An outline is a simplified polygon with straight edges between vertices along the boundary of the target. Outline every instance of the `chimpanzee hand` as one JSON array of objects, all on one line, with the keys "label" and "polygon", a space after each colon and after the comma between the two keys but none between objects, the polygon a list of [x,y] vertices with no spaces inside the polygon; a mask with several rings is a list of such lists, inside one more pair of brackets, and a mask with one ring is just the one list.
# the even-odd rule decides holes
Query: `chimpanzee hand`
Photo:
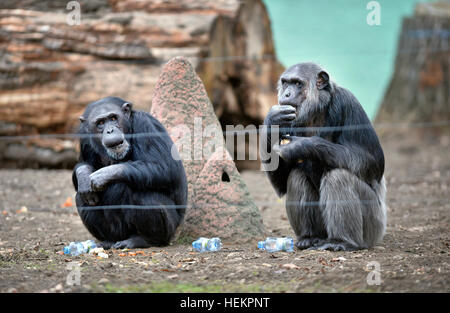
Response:
[{"label": "chimpanzee hand", "polygon": [[90,177],[91,187],[93,191],[100,191],[104,190],[111,179],[111,174],[112,174],[111,170],[108,165],[108,167],[105,167],[101,168],[90,175]]},{"label": "chimpanzee hand", "polygon": [[108,184],[116,180],[119,176],[121,172],[121,165],[117,164],[116,165],[112,165],[101,168],[90,175],[91,187],[93,191],[101,191],[105,189]]},{"label": "chimpanzee hand", "polygon": [[304,137],[290,136],[285,139],[281,140],[287,140],[290,142],[286,144],[275,144],[272,149],[284,160],[289,163],[301,163],[306,156],[306,148],[309,143],[311,139],[310,137]]},{"label": "chimpanzee hand", "polygon": [[92,190],[91,185],[90,175],[93,170],[91,166],[87,165],[83,165],[77,168],[76,173],[78,184],[77,192],[79,195],[83,203],[90,205],[94,205],[98,203],[99,199],[98,195]]},{"label": "chimpanzee hand", "polygon": [[289,126],[296,117],[296,112],[295,108],[289,105],[276,105],[272,106],[264,122],[265,125],[277,125],[281,127],[285,127]]}]

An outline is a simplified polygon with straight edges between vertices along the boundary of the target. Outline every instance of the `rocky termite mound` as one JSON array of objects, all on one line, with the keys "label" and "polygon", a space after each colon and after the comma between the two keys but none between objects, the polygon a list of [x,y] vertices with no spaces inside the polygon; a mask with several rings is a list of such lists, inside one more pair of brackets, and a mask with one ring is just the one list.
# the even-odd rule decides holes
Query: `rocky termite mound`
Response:
[{"label": "rocky termite mound", "polygon": [[169,61],[164,67],[155,88],[150,112],[166,127],[177,147],[185,168],[188,179],[189,194],[188,199],[189,207],[186,214],[185,220],[179,230],[178,238],[189,240],[201,236],[218,236],[226,241],[236,241],[243,242],[262,237],[265,232],[260,212],[250,196],[246,186],[235,166],[234,162],[226,149],[221,128],[203,84],[191,64],[184,58],[178,57]]}]

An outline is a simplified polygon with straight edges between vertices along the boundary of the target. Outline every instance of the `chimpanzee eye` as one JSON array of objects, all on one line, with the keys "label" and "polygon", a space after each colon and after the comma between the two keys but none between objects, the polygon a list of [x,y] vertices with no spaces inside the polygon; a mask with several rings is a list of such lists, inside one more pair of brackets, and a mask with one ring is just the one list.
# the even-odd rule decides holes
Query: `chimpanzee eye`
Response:
[{"label": "chimpanzee eye", "polygon": [[113,115],[110,119],[112,120],[110,121],[115,121],[118,119],[114,116]]},{"label": "chimpanzee eye", "polygon": [[105,123],[104,122],[103,120],[100,120],[97,122],[97,126],[101,126]]}]

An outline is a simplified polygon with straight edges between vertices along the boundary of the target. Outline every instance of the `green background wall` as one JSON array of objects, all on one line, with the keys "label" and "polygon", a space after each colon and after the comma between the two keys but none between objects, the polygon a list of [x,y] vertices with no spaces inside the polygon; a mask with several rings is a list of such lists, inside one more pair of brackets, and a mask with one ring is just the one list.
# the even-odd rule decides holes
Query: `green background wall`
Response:
[{"label": "green background wall", "polygon": [[318,63],[328,70],[331,78],[340,85],[351,90],[362,104],[370,118],[374,118],[392,74],[395,58],[398,34],[401,30],[402,17],[413,14],[415,5],[419,0],[379,0],[381,11],[381,26],[369,26],[366,21],[367,16],[371,10],[365,9],[370,0],[264,0],[267,7],[271,20],[277,55],[282,64],[287,67],[300,62],[311,61]]}]

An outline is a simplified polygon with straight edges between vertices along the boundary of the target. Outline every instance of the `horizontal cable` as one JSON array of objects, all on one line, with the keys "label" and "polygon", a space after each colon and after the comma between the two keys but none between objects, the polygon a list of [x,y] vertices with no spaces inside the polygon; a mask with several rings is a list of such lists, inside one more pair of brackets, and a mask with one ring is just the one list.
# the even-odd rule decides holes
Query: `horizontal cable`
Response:
[{"label": "horizontal cable", "polygon": [[[125,204],[121,205],[116,205],[82,206],[78,209],[85,210],[115,210],[119,209],[124,210],[130,209],[135,210],[139,210],[184,209],[188,209],[209,208],[217,206],[217,204],[194,204],[178,205],[165,205],[161,204],[155,205],[129,205]],[[318,201],[283,201],[279,202],[267,201],[256,201],[255,204],[259,207],[266,206],[270,206],[282,204],[289,205],[289,206],[299,204],[303,206],[316,206],[323,205],[325,202]],[[438,201],[446,201],[450,198],[418,198],[413,198],[410,197],[406,198],[396,198],[388,199],[384,202],[419,203],[427,203],[427,204]],[[326,201],[327,204],[336,204],[340,205],[347,204],[378,204],[380,200],[374,199],[376,200],[330,200]],[[26,208],[31,211],[40,211],[44,212],[53,211],[72,211],[72,209],[64,208]],[[228,206],[236,205],[239,206],[240,204],[227,203]]]},{"label": "horizontal cable", "polygon": [[[450,121],[440,121],[436,122],[428,122],[406,123],[389,123],[367,124],[363,124],[340,126],[307,127],[278,127],[279,131],[286,132],[293,132],[297,131],[302,132],[315,132],[313,131],[327,132],[344,131],[366,129],[373,127],[377,129],[392,128],[419,128],[442,127],[450,126]],[[62,134],[46,134],[24,135],[10,135],[0,136],[0,140],[27,140],[43,138],[50,139],[81,139],[95,137],[101,138],[102,134],[87,134],[66,133]],[[225,135],[237,135],[259,133],[261,129],[255,127],[254,129],[248,129],[225,131],[221,132]],[[125,138],[135,138],[159,136],[167,134],[163,132],[150,132],[146,133],[124,134]],[[249,128],[250,125],[244,126]],[[238,125],[230,125],[235,127]]]}]

